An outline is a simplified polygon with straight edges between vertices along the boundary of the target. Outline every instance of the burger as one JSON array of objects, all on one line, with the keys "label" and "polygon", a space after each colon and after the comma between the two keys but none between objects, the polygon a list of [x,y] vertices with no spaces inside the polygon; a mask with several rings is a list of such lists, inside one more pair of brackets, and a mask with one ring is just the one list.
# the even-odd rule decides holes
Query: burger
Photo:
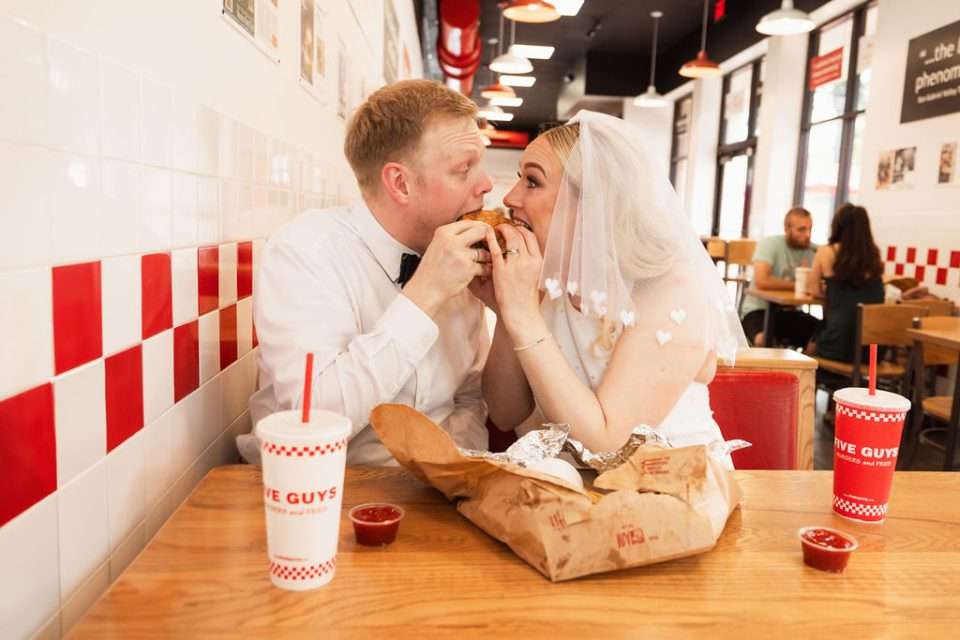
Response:
[{"label": "burger", "polygon": [[[507,216],[500,210],[490,210],[480,209],[475,211],[467,213],[461,216],[460,220],[466,220],[483,222],[495,228],[500,225],[505,224],[513,226],[517,226],[517,221]],[[499,231],[496,234],[501,250],[506,250],[506,243]],[[486,248],[482,242],[475,244],[475,248]]]}]

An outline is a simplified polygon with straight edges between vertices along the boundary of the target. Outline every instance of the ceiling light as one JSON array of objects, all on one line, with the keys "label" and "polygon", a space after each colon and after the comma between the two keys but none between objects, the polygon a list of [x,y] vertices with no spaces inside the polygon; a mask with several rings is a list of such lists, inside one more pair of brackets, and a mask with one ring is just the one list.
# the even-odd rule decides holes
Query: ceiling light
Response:
[{"label": "ceiling light", "polygon": [[655,10],[650,14],[654,22],[653,35],[651,49],[651,64],[648,88],[645,93],[637,97],[633,103],[636,106],[647,108],[656,108],[666,106],[670,103],[656,91],[655,84],[655,78],[658,34],[659,26],[659,21],[663,14],[661,11]]},{"label": "ceiling light", "polygon": [[530,59],[537,59],[546,60],[551,58],[556,48],[551,46],[516,44],[512,44],[508,51],[512,54]]},{"label": "ceiling light", "polygon": [[536,77],[531,75],[522,76],[512,75],[504,75],[499,78],[500,84],[512,87],[530,87],[534,85],[536,81]]},{"label": "ceiling light", "polygon": [[482,107],[478,113],[478,116],[492,122],[497,121],[508,122],[514,119],[514,113],[506,113],[501,107],[494,105]]},{"label": "ceiling light", "polygon": [[679,71],[679,75],[686,77],[693,78],[709,77],[721,75],[721,71],[718,64],[707,57],[706,50],[707,21],[709,0],[704,0],[704,7],[702,23],[701,42],[701,47],[695,59],[684,64]]},{"label": "ceiling light", "polygon": [[520,107],[523,102],[523,98],[519,97],[494,97],[490,99],[490,104],[492,105],[504,107]]},{"label": "ceiling light", "polygon": [[551,0],[551,3],[554,5],[561,16],[574,16],[578,14],[585,0]]},{"label": "ceiling light", "polygon": [[756,31],[766,35],[791,35],[809,32],[815,28],[815,24],[808,14],[794,8],[792,0],[783,0],[780,9],[767,14],[756,24]]},{"label": "ceiling light", "polygon": [[490,65],[490,69],[495,72],[503,74],[522,74],[532,72],[533,66],[529,59],[507,53],[499,56],[492,61]]},{"label": "ceiling light", "polygon": [[506,98],[515,97],[516,95],[515,91],[510,87],[500,82],[496,82],[484,87],[481,92],[481,97],[489,99],[496,98]]},{"label": "ceiling light", "polygon": [[503,11],[504,16],[513,21],[529,23],[543,23],[555,21],[561,17],[561,15],[555,6],[551,3],[544,0],[513,0]]}]

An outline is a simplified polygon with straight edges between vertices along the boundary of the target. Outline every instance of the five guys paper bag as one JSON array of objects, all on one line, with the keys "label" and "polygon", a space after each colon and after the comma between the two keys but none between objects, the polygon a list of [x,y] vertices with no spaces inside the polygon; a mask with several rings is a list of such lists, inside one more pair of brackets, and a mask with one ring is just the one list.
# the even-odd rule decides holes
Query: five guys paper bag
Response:
[{"label": "five guys paper bag", "polygon": [[371,425],[400,464],[456,502],[458,510],[478,527],[509,546],[519,556],[553,581],[654,563],[705,552],[714,546],[741,494],[732,474],[702,446],[673,449],[642,445],[624,464],[599,475],[585,491],[565,484],[562,480],[505,461],[469,457],[461,453],[448,434],[423,415],[404,405],[381,405],[371,413]]}]

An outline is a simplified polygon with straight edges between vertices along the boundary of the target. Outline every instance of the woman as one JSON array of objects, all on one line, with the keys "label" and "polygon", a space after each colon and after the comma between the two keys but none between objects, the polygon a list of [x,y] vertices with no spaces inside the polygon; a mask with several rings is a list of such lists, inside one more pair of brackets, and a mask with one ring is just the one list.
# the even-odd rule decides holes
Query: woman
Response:
[{"label": "woman", "polygon": [[[518,182],[503,200],[521,226],[500,225],[507,249],[492,252],[492,288],[474,289],[499,316],[492,347],[483,376],[483,389],[493,423],[511,430],[538,408],[548,422],[570,424],[572,435],[594,452],[620,449],[635,426],[644,424],[655,427],[675,445],[706,443],[722,438],[711,416],[707,387],[714,375],[718,357],[732,359],[745,340],[732,304],[696,233],[689,224],[662,168],[649,161],[641,147],[641,133],[618,118],[584,111],[572,121],[537,138],[522,154]],[[490,247],[497,248],[493,228],[486,239]]]},{"label": "woman", "polygon": [[852,363],[855,347],[858,304],[884,303],[885,293],[882,277],[884,267],[878,248],[874,242],[868,215],[865,208],[847,203],[840,207],[834,215],[828,244],[819,248],[814,258],[809,289],[812,295],[825,296],[824,321],[816,341],[815,349],[816,355],[823,358]]}]

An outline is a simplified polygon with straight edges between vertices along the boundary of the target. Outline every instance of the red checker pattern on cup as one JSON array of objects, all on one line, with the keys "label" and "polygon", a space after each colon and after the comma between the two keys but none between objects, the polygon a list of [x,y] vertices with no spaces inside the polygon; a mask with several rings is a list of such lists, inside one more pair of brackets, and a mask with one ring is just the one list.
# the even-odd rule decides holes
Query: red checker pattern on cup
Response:
[{"label": "red checker pattern on cup", "polygon": [[267,441],[262,441],[262,451],[268,453],[279,456],[292,457],[315,457],[334,453],[343,450],[347,447],[347,440],[343,439],[338,441],[321,445],[300,447],[287,445],[282,445]]},{"label": "red checker pattern on cup", "polygon": [[851,501],[834,495],[833,502],[833,509],[839,513],[860,519],[884,519],[888,510],[888,504],[864,504]]},{"label": "red checker pattern on cup", "polygon": [[333,558],[317,565],[307,566],[296,566],[286,565],[275,562],[271,562],[270,569],[270,575],[277,577],[284,580],[301,581],[308,581],[318,578],[335,571],[335,558]]},{"label": "red checker pattern on cup", "polygon": [[845,406],[838,403],[836,407],[837,413],[857,419],[876,422],[888,422],[890,423],[901,422],[905,420],[906,413],[902,412],[897,413],[893,412],[878,412],[863,410]]}]

